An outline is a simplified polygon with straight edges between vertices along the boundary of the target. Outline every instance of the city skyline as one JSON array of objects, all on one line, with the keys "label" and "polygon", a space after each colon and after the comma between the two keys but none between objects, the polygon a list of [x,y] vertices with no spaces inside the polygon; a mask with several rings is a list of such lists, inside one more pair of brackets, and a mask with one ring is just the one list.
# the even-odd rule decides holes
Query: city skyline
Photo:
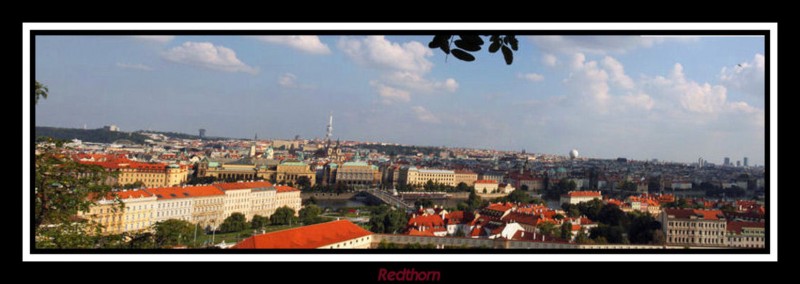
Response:
[{"label": "city skyline", "polygon": [[724,157],[748,157],[750,164],[764,165],[764,37],[697,37],[681,38],[618,36],[570,37],[535,36],[522,38],[513,65],[507,66],[499,55],[480,51],[475,62],[460,62],[426,46],[431,36],[344,37],[334,36],[289,37],[191,36],[134,37],[126,36],[80,37],[37,36],[36,78],[50,87],[51,96],[37,105],[36,125],[79,128],[85,124],[92,128],[114,123],[125,131],[147,129],[197,134],[197,128],[205,128],[208,136],[249,137],[258,132],[263,137],[288,137],[322,138],[331,111],[336,118],[334,138],[419,145],[517,150],[561,155],[576,147],[584,157],[607,158],[655,159],[682,162],[705,160],[720,163]]}]

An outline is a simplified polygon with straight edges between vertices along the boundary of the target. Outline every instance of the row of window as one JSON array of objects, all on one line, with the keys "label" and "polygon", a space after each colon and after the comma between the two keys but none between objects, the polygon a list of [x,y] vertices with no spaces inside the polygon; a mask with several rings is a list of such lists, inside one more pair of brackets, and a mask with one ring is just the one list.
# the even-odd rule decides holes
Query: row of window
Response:
[{"label": "row of window", "polygon": [[674,221],[669,221],[669,226],[689,227],[700,228],[725,228],[725,223],[718,223],[696,222]]}]

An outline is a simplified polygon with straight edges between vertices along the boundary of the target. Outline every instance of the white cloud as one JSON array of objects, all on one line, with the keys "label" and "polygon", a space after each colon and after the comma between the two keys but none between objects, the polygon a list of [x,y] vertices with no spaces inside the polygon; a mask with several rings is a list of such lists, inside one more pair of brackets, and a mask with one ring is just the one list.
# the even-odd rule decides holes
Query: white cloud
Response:
[{"label": "white cloud", "polygon": [[573,56],[570,66],[572,72],[564,82],[567,85],[570,92],[569,96],[575,96],[577,100],[581,103],[587,104],[603,112],[607,110],[608,102],[611,98],[610,93],[610,88],[608,82],[609,77],[607,72],[598,66],[597,61],[586,61],[585,54],[579,53]]},{"label": "white cloud", "polygon": [[146,71],[152,71],[153,69],[152,67],[142,64],[139,63],[135,64],[130,64],[118,62],[116,65],[117,67],[125,69],[130,69]]},{"label": "white cloud", "polygon": [[421,74],[407,71],[396,71],[390,73],[383,77],[387,83],[401,87],[423,92],[447,91],[453,93],[458,89],[459,85],[455,79],[449,78],[443,81],[434,81],[424,78]]},{"label": "white cloud", "polygon": [[655,102],[652,97],[646,94],[642,93],[637,93],[639,94],[634,94],[623,96],[620,98],[622,101],[624,103],[635,108],[639,108],[647,110],[651,110],[655,106]]},{"label": "white cloud", "polygon": [[611,76],[611,80],[619,86],[624,89],[632,89],[634,86],[633,80],[624,73],[624,67],[620,62],[613,58],[609,56],[605,56],[602,62],[604,67],[610,72]]},{"label": "white cloud", "polygon": [[534,82],[539,82],[544,80],[544,76],[540,74],[536,73],[529,73],[525,74],[519,73],[521,74],[517,74],[517,77],[521,79],[523,79]]},{"label": "white cloud", "polygon": [[371,84],[374,88],[375,87],[381,99],[381,103],[388,105],[392,104],[396,102],[410,102],[410,93],[406,91],[388,86],[387,86],[376,81],[372,81]]},{"label": "white cloud", "polygon": [[331,52],[328,46],[320,41],[319,36],[256,36],[254,37],[263,42],[280,44],[289,46],[295,49],[312,54],[330,54]]},{"label": "white cloud", "polygon": [[765,94],[765,57],[761,54],[756,54],[752,61],[744,62],[731,67],[723,67],[719,76],[720,82],[727,87],[733,90],[739,91],[748,95],[763,99]]},{"label": "white cloud", "polygon": [[171,41],[176,37],[174,36],[133,36],[133,38],[144,41],[146,41],[158,43],[167,43]]},{"label": "white cloud", "polygon": [[231,72],[243,72],[251,74],[256,74],[258,69],[251,67],[239,60],[233,50],[223,46],[217,46],[209,42],[186,42],[181,45],[173,48],[161,54],[165,59],[173,62],[202,67],[210,69]]},{"label": "white cloud", "polygon": [[641,36],[530,36],[529,38],[546,53],[563,53],[567,54],[580,53],[594,54],[623,53],[639,48],[646,48],[668,40],[681,41],[694,41],[698,39],[697,37],[661,37],[649,36],[645,37]]},{"label": "white cloud", "polygon": [[280,75],[278,79],[278,84],[283,87],[287,88],[308,89],[313,89],[314,87],[313,85],[307,84],[302,84],[298,82],[297,76],[291,73],[283,73],[285,74]]},{"label": "white cloud", "polygon": [[344,37],[340,39],[338,46],[345,54],[359,64],[376,68],[424,73],[429,71],[434,65],[425,58],[433,56],[433,52],[428,47],[417,41],[412,41],[401,44],[392,42],[388,40],[383,36],[369,36],[362,39]]},{"label": "white cloud", "polygon": [[546,53],[542,55],[542,61],[543,61],[545,65],[552,67],[556,66],[556,65],[558,61],[557,57],[555,55],[548,53]]},{"label": "white cloud", "polygon": [[421,106],[413,106],[412,109],[418,121],[429,123],[433,123],[437,124],[441,122],[441,120],[428,110],[425,108]]},{"label": "white cloud", "polygon": [[[372,87],[379,85],[383,88],[375,87],[383,102],[387,102],[387,94],[397,95],[402,94],[403,101],[410,101],[412,92],[427,93],[447,92],[452,93],[458,91],[459,85],[455,78],[449,78],[441,80],[426,78],[426,74],[433,68],[433,64],[426,58],[434,55],[428,47],[417,41],[411,41],[403,43],[392,42],[383,36],[368,36],[363,38],[345,37],[339,38],[338,47],[349,58],[358,65],[383,70],[380,80],[371,82]],[[389,86],[393,91],[388,91]],[[389,101],[398,101],[394,99]]]}]

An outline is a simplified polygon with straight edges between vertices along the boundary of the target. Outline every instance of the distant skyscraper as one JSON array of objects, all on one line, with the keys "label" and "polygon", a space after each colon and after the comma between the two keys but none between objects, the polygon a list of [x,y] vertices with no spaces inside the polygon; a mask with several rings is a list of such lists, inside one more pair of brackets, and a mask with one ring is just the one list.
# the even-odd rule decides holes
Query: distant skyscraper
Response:
[{"label": "distant skyscraper", "polygon": [[748,161],[748,157],[744,157],[743,160],[743,165],[744,167],[748,167],[749,165]]},{"label": "distant skyscraper", "polygon": [[199,129],[199,136],[200,138],[204,138],[205,136],[206,129],[201,129],[203,128]]},{"label": "distant skyscraper", "polygon": [[725,157],[724,160],[724,161],[723,165],[725,166],[729,166],[731,165],[730,160],[730,158],[729,157]]},{"label": "distant skyscraper", "polygon": [[702,157],[701,157],[699,158],[698,159],[698,166],[702,168],[704,165],[704,161]]},{"label": "distant skyscraper", "polygon": [[741,161],[737,160],[736,163],[736,167],[741,167]]},{"label": "distant skyscraper", "polygon": [[332,136],[332,132],[333,128],[332,124],[333,122],[332,113],[331,111],[329,118],[329,122],[326,129],[326,140],[329,142]]}]

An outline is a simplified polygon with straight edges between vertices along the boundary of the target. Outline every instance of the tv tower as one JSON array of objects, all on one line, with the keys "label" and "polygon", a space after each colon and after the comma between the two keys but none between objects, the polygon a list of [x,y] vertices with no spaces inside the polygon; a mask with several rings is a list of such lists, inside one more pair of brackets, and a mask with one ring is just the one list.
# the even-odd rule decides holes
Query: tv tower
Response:
[{"label": "tv tower", "polygon": [[330,140],[332,136],[333,125],[332,127],[333,121],[332,113],[331,111],[329,118],[329,123],[327,124],[326,133],[326,140],[330,141]]}]

